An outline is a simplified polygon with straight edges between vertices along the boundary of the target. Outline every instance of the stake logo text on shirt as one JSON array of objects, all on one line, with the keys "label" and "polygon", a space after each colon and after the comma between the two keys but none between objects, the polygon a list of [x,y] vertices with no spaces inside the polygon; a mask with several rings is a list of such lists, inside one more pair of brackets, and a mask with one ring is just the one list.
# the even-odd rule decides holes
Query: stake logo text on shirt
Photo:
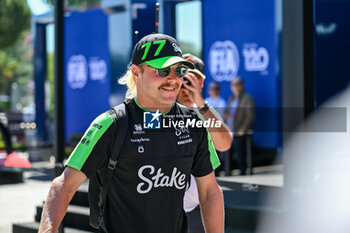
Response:
[{"label": "stake logo text on shirt", "polygon": [[[137,192],[141,194],[145,194],[149,192],[154,188],[163,187],[175,187],[175,188],[180,190],[185,188],[186,184],[186,174],[182,173],[175,167],[173,169],[171,176],[168,176],[163,173],[161,168],[158,168],[157,172],[156,170],[155,172],[155,167],[151,165],[145,165],[141,167],[140,168],[138,172],[138,176],[142,181],[137,186]],[[150,175],[154,175],[151,178]]]}]

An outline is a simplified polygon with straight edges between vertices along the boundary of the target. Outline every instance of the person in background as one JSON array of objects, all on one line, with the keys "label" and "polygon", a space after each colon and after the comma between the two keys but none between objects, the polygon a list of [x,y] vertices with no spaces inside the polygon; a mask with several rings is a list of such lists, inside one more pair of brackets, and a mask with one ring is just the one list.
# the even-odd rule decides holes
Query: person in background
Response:
[{"label": "person in background", "polygon": [[[202,89],[205,78],[204,71],[204,62],[199,58],[190,54],[184,54],[183,58],[194,63],[196,69],[190,69],[185,78],[183,86],[180,91],[177,98],[177,102],[186,106],[186,107],[195,109],[200,116],[205,119],[213,118],[222,121],[221,127],[217,129],[213,128],[209,128],[209,133],[214,145],[215,149],[219,151],[225,151],[230,148],[232,140],[232,134],[229,129],[225,124],[219,114],[215,111],[213,107],[208,105],[204,100],[202,96]],[[188,217],[189,227],[188,233],[205,233],[202,221],[201,212],[198,195],[197,187],[193,175],[191,178],[190,185],[185,193],[184,200],[184,208]],[[213,165],[213,169],[218,168]],[[211,164],[214,164],[213,160]]]},{"label": "person in background", "polygon": [[228,102],[228,107],[225,112],[226,122],[231,129],[233,133],[234,137],[232,145],[230,149],[230,161],[224,161],[232,165],[232,158],[236,158],[240,172],[240,175],[246,175],[247,161],[246,162],[247,144],[247,140],[251,140],[251,138],[253,131],[253,125],[255,121],[255,103],[254,99],[250,95],[245,92],[244,80],[240,77],[235,77],[231,82],[231,89],[233,93]]},{"label": "person in background", "polygon": [[205,103],[206,101],[208,105],[214,107],[217,112],[223,117],[224,116],[224,112],[227,105],[225,100],[220,96],[220,87],[219,83],[215,82],[211,82],[209,85],[209,97],[205,98]]}]

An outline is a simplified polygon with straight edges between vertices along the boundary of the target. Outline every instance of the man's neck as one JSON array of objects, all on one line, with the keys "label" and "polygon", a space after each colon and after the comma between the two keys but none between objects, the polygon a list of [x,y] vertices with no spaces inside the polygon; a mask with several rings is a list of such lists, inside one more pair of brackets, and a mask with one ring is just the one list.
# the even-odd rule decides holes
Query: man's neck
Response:
[{"label": "man's neck", "polygon": [[236,97],[234,98],[239,98],[241,96],[243,92],[239,92],[241,93],[238,93],[234,95]]},{"label": "man's neck", "polygon": [[151,112],[159,110],[159,112],[164,113],[168,112],[172,106],[172,104],[152,104],[151,101],[146,101],[141,98],[140,98],[137,96],[134,98],[136,103],[139,107],[145,111],[151,111]]},{"label": "man's neck", "polygon": [[211,96],[212,100],[216,100],[218,97],[219,96]]}]

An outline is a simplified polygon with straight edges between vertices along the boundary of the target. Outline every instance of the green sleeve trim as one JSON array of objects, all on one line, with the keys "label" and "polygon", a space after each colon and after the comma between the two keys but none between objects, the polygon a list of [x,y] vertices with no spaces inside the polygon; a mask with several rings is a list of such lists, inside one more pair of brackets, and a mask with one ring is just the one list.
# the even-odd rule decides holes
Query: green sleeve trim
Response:
[{"label": "green sleeve trim", "polygon": [[[211,139],[210,134],[208,128],[206,128],[208,143],[208,149],[210,153],[210,159],[212,166],[213,170],[214,170],[220,166],[221,164],[216,152],[215,148]],[[200,120],[204,122],[204,118],[200,113],[196,111],[198,116],[200,119]]]},{"label": "green sleeve trim", "polygon": [[102,114],[94,120],[86,131],[82,138],[66,162],[64,166],[69,166],[80,170],[91,153],[94,147],[99,140],[106,131],[114,121],[112,117],[107,113]]},{"label": "green sleeve trim", "polygon": [[215,148],[211,139],[208,129],[205,130],[207,130],[208,140],[208,149],[210,153],[210,159],[212,166],[213,170],[214,170],[220,166],[221,164],[216,152]]}]

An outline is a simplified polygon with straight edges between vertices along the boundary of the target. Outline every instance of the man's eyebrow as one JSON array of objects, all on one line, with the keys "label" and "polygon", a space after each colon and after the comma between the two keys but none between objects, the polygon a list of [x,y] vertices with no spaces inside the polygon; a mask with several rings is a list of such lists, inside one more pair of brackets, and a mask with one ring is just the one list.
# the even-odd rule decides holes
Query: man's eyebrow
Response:
[{"label": "man's eyebrow", "polygon": [[177,67],[180,66],[184,66],[188,67],[184,64],[186,63],[180,63],[182,62],[178,63],[177,63],[171,66]]}]

